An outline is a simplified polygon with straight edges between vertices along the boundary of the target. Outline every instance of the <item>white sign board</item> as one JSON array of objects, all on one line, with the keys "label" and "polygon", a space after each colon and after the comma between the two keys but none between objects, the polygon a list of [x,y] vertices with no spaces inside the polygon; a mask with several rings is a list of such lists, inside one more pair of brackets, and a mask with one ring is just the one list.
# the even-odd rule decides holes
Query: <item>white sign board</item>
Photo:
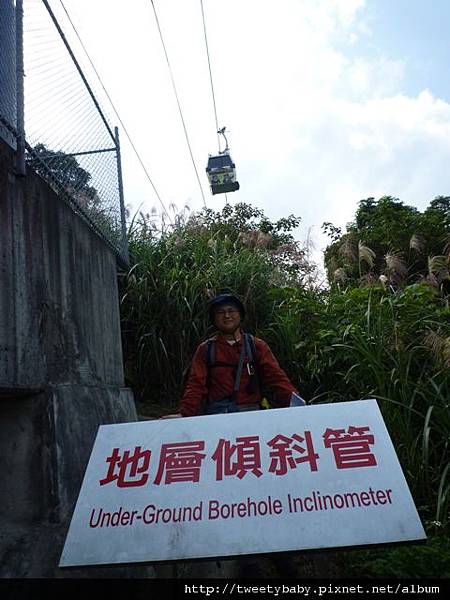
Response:
[{"label": "white sign board", "polygon": [[419,540],[426,537],[376,401],[365,400],[333,404],[100,426],[60,561],[60,567],[86,565],[128,563],[214,557]]}]

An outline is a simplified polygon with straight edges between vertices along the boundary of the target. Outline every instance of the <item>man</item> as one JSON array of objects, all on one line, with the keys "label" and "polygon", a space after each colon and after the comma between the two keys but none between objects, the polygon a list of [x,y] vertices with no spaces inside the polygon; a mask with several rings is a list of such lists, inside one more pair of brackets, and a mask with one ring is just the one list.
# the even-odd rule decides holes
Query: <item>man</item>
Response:
[{"label": "man", "polygon": [[[188,381],[180,405],[180,414],[185,417],[201,414],[213,414],[253,410],[261,408],[261,385],[268,387],[276,393],[277,406],[301,406],[305,403],[280,366],[269,347],[263,340],[256,337],[250,339],[242,330],[241,325],[245,317],[245,309],[239,298],[230,294],[220,294],[211,301],[209,308],[210,323],[216,327],[217,334],[199,345],[194,355]],[[238,560],[240,578],[262,577],[275,568],[277,575],[284,577],[295,577],[299,575],[293,557],[285,554],[279,555],[269,555],[269,564],[266,571],[264,565],[266,560],[255,557],[245,557]]]},{"label": "man", "polygon": [[[163,418],[185,417],[203,414],[212,414],[245,411],[259,409],[262,401],[261,384],[271,388],[276,394],[277,406],[302,406],[306,404],[279,365],[268,345],[262,340],[256,337],[251,339],[241,330],[241,324],[245,316],[245,308],[238,297],[230,294],[220,294],[210,302],[209,311],[210,322],[217,329],[217,334],[199,345],[194,355],[188,381],[180,405],[180,412]],[[298,571],[293,556],[284,554],[273,554],[268,557],[270,564],[265,572],[264,560],[253,557],[245,557],[238,559],[240,578],[263,577],[274,568],[279,577],[298,577]]]},{"label": "man", "polygon": [[180,405],[180,415],[185,416],[232,412],[259,409],[262,401],[261,384],[275,392],[277,406],[301,405],[305,403],[280,366],[267,344],[261,338],[251,338],[242,331],[241,324],[245,316],[245,309],[239,298],[230,294],[220,294],[211,301],[209,308],[210,323],[216,327],[217,334],[199,346],[195,352],[189,377]]}]

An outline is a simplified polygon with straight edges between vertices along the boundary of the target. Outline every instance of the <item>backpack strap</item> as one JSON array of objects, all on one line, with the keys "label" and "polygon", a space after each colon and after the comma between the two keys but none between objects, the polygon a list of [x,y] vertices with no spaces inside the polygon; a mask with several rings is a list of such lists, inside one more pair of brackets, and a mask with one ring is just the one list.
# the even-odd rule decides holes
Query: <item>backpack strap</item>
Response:
[{"label": "backpack strap", "polygon": [[206,361],[208,372],[209,373],[210,368],[214,365],[215,359],[216,348],[215,345],[215,340],[211,338],[207,340]]},{"label": "backpack strap", "polygon": [[247,388],[247,393],[254,393],[258,388],[261,392],[261,387],[260,383],[261,379],[259,371],[259,366],[256,346],[253,334],[245,333],[244,335],[244,339],[246,346],[246,351],[248,359],[248,363],[247,367],[250,378]]},{"label": "backpack strap", "polygon": [[216,343],[215,345],[216,340],[213,338],[211,338],[206,341],[206,364],[208,371],[208,378],[212,367],[218,367],[237,368],[238,365],[234,363],[228,363],[216,361]]},{"label": "backpack strap", "polygon": [[[237,368],[234,387],[232,396],[236,396],[240,386],[241,374],[245,358],[248,358],[247,367],[250,379],[247,389],[248,393],[253,393],[260,387],[259,382],[257,357],[256,344],[255,346],[254,336],[248,333],[244,333],[242,350]],[[206,383],[208,390],[210,383],[212,367],[234,367],[236,366],[223,363],[216,363],[216,344],[214,338],[209,338],[206,343],[206,355],[207,377]],[[209,397],[206,401],[208,403]]]},{"label": "backpack strap", "polygon": [[[215,339],[208,339],[206,343],[206,359],[207,373],[206,384],[207,390],[209,390],[211,377],[211,369],[214,364],[215,360],[216,349],[215,344]],[[205,405],[209,400],[208,396],[205,401]]]},{"label": "backpack strap", "polygon": [[246,347],[248,360],[251,363],[257,364],[257,354],[256,347],[253,334],[245,333],[244,336],[245,341],[247,348]]},{"label": "backpack strap", "polygon": [[252,349],[250,341],[250,334],[244,333],[244,339],[243,344],[245,348],[245,354],[248,359],[248,364],[251,364],[253,361],[253,356]]},{"label": "backpack strap", "polygon": [[[248,359],[248,363],[252,365],[256,365],[257,361],[257,355],[256,348],[253,335],[247,333],[243,334],[244,339],[245,351],[245,355]],[[206,363],[208,370],[208,375],[210,370],[212,366],[233,366],[226,363],[216,363],[215,357],[216,353],[215,339],[211,338],[206,341],[207,346],[206,351]]]},{"label": "backpack strap", "polygon": [[235,378],[235,381],[232,395],[231,396],[232,400],[236,401],[236,398],[240,388],[240,385],[242,370],[246,353],[246,345],[244,342],[241,349],[239,361]]},{"label": "backpack strap", "polygon": [[[215,345],[214,340],[210,338],[206,342],[206,364],[207,368],[206,385],[207,390],[209,390],[211,375],[211,368],[214,362],[215,358]],[[201,413],[199,414],[206,414],[206,406],[209,401],[209,396],[205,397],[202,402]]]}]

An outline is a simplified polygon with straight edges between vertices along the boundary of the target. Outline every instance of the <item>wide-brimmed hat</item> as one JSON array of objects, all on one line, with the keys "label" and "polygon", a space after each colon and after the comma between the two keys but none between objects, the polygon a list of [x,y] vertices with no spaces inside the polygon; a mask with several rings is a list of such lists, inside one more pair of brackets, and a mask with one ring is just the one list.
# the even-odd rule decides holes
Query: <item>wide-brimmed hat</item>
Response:
[{"label": "wide-brimmed hat", "polygon": [[245,317],[246,312],[244,306],[240,299],[236,296],[232,294],[220,294],[212,299],[209,305],[209,315],[211,323],[215,322],[214,321],[215,313],[218,307],[228,304],[236,307],[240,314],[242,321]]}]

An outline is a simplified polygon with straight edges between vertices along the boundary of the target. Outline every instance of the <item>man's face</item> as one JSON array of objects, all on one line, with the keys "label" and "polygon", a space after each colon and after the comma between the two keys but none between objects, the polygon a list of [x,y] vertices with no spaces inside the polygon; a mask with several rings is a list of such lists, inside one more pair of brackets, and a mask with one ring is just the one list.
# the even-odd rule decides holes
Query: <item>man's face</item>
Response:
[{"label": "man's face", "polygon": [[214,324],[218,330],[224,333],[232,334],[239,326],[241,321],[240,313],[237,307],[229,304],[224,304],[226,305],[221,305],[216,309],[214,317]]}]

